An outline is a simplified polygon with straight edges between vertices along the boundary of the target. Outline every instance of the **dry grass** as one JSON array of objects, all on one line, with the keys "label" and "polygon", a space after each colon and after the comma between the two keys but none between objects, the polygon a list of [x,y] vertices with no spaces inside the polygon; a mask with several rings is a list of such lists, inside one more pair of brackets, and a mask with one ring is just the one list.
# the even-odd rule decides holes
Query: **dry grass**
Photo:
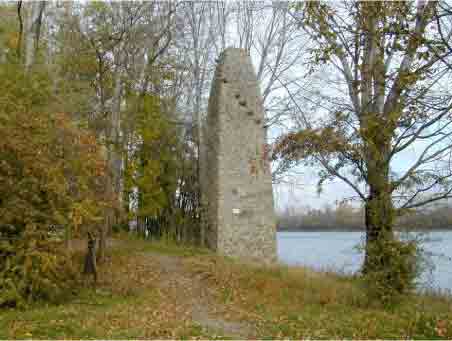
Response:
[{"label": "dry grass", "polygon": [[230,316],[239,317],[259,327],[259,338],[364,338],[368,339],[379,338],[426,338],[430,339],[452,337],[452,302],[444,297],[415,296],[407,297],[399,305],[384,308],[377,303],[368,299],[363,288],[357,279],[330,273],[319,273],[303,268],[280,266],[266,269],[246,266],[233,261],[213,256],[209,257],[204,256],[188,260],[187,265],[204,279],[206,285],[217,289],[217,297],[230,311]]},{"label": "dry grass", "polygon": [[[184,338],[194,336],[202,336],[205,331],[191,320],[184,306],[178,304],[174,298],[167,295],[159,286],[163,269],[149,257],[140,256],[142,250],[150,247],[139,241],[130,240],[122,243],[121,249],[111,249],[105,263],[99,267],[99,281],[94,288],[91,279],[83,280],[78,293],[72,300],[60,305],[36,305],[25,311],[17,310],[8,310],[0,311],[0,339],[35,339],[106,338],[110,339],[125,338]],[[74,261],[81,270],[82,264],[79,250],[74,256]]]},{"label": "dry grass", "polygon": [[[48,339],[97,338],[222,338],[242,336],[256,338],[421,338],[425,339],[452,338],[452,302],[443,296],[422,295],[409,297],[395,307],[384,308],[368,300],[363,289],[356,279],[329,273],[319,273],[304,268],[286,267],[260,268],[241,264],[235,261],[216,256],[204,250],[180,247],[163,243],[152,243],[131,239],[123,239],[111,250],[107,261],[100,270],[100,282],[96,289],[89,287],[80,290],[75,299],[58,306],[36,306],[26,311],[14,310],[0,311],[0,339],[44,338]],[[203,311],[190,305],[204,305],[210,301],[216,308],[217,321],[231,321],[231,325],[248,326],[237,334],[219,333],[193,320],[193,310]],[[168,282],[172,275],[183,275],[183,286],[175,282]],[[204,287],[211,296],[208,300],[197,298]],[[158,258],[176,261],[179,267],[169,267]],[[196,285],[194,289],[189,287],[191,278]]]}]

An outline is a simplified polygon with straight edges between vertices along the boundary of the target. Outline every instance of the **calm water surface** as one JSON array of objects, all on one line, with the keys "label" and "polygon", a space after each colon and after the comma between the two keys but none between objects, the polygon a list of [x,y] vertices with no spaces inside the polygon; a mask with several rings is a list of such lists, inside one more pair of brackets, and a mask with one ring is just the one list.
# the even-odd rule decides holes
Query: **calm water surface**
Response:
[{"label": "calm water surface", "polygon": [[[278,256],[280,261],[289,265],[304,265],[320,270],[324,269],[353,273],[359,270],[363,260],[363,253],[359,251],[359,245],[363,242],[364,234],[361,232],[278,232],[277,236],[278,248]],[[433,266],[429,272],[425,272],[419,280],[420,287],[440,289],[448,291],[452,291],[452,231],[424,233],[421,237],[425,241],[421,244],[429,256],[429,260]]]}]

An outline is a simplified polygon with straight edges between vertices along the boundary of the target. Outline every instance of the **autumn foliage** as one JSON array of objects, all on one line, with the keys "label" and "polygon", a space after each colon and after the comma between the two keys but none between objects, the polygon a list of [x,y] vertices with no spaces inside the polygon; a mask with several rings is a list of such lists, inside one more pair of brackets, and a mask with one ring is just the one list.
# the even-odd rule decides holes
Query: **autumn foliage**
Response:
[{"label": "autumn foliage", "polygon": [[20,71],[11,67],[0,70],[0,85],[3,90],[0,96],[0,294],[0,305],[16,305],[41,298],[50,299],[57,298],[71,282],[73,277],[61,244],[63,237],[73,236],[85,229],[91,229],[101,222],[106,203],[103,193],[105,178],[105,162],[96,139],[84,130],[78,128],[66,114],[49,112],[50,104],[56,99],[52,97],[50,84],[44,74],[38,74],[28,77]]}]

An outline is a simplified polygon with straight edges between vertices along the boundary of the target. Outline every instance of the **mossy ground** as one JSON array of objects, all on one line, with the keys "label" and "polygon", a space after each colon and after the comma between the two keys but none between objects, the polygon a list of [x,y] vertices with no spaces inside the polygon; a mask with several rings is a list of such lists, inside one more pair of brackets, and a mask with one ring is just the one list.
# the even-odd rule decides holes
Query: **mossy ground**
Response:
[{"label": "mossy ground", "polygon": [[59,305],[36,304],[26,310],[12,309],[0,311],[0,339],[76,339],[175,338],[346,338],[416,338],[423,339],[452,338],[452,301],[446,297],[430,295],[415,295],[402,299],[397,305],[384,307],[368,299],[358,279],[340,276],[332,273],[319,273],[303,268],[282,267],[262,268],[241,264],[236,261],[219,257],[205,250],[176,246],[170,243],[150,242],[123,237],[110,251],[107,262],[101,267],[99,284],[94,288],[87,281],[69,300]]}]

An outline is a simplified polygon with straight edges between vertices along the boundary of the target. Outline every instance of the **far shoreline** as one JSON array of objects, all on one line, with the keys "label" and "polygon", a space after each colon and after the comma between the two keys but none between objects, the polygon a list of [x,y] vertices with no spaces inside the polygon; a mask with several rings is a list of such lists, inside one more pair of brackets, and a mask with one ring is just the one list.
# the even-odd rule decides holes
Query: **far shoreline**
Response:
[{"label": "far shoreline", "polygon": [[[365,229],[355,229],[335,228],[317,228],[297,229],[277,228],[277,232],[365,232]],[[452,226],[447,228],[436,228],[432,229],[422,228],[414,228],[410,229],[402,228],[395,228],[394,231],[397,232],[445,232],[452,231]]]}]

